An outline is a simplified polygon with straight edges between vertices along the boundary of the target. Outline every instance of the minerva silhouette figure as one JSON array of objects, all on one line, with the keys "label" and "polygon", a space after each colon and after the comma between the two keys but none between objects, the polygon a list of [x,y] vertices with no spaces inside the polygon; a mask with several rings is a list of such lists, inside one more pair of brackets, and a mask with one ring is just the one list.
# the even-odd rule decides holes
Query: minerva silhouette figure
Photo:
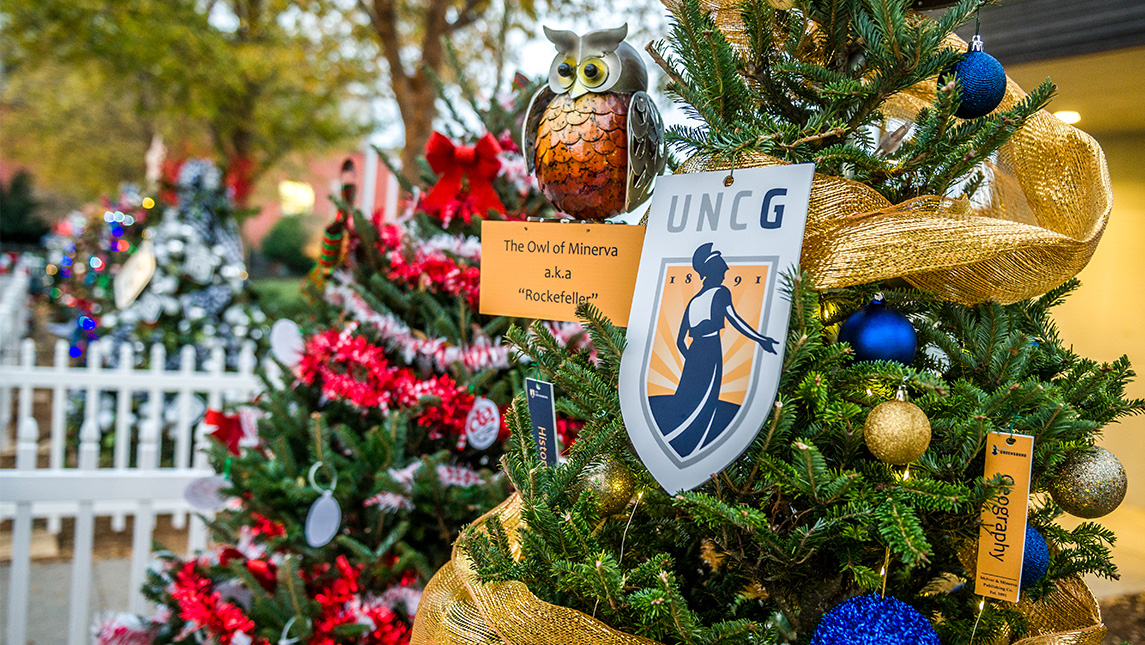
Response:
[{"label": "minerva silhouette figure", "polygon": [[[702,288],[689,302],[684,312],[677,338],[677,345],[685,361],[675,394],[649,397],[650,406],[660,430],[679,457],[686,457],[719,437],[735,416],[740,405],[719,400],[723,371],[723,352],[720,332],[728,321],[743,335],[760,344],[765,351],[776,355],[776,340],[765,336],[751,327],[734,309],[730,290],[722,283],[730,267],[710,242],[700,246],[693,255],[692,266],[702,279]],[[688,334],[693,338],[690,345],[685,342]]]}]

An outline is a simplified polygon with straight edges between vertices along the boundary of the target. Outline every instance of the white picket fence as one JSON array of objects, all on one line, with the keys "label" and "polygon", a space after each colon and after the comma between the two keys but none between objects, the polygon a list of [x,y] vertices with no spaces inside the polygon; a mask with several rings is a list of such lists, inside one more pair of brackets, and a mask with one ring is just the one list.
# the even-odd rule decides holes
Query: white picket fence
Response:
[{"label": "white picket fence", "polygon": [[[30,274],[36,260],[25,254],[6,275],[0,276],[0,365],[16,364],[18,356],[19,341],[26,336],[31,316],[27,296],[29,288]],[[10,449],[10,441],[7,429],[12,417],[12,399],[8,390],[0,388],[0,453]]]},{"label": "white picket fence", "polygon": [[[207,408],[220,409],[224,401],[247,402],[263,387],[254,372],[255,358],[251,347],[245,347],[238,359],[238,371],[226,372],[221,348],[213,354],[205,370],[196,370],[194,347],[183,347],[178,370],[168,371],[163,347],[151,347],[149,369],[135,369],[135,356],[129,344],[122,346],[117,368],[102,368],[104,345],[95,342],[88,350],[87,367],[69,367],[67,342],[57,341],[52,366],[36,366],[35,343],[25,338],[20,346],[19,364],[0,364],[0,398],[10,398],[13,390],[17,393],[15,469],[0,469],[0,521],[12,519],[12,549],[5,634],[7,643],[22,644],[26,639],[33,525],[35,519],[46,518],[48,532],[59,533],[63,517],[74,518],[74,554],[68,617],[69,645],[90,642],[93,617],[90,608],[95,517],[110,516],[114,530],[125,530],[127,516],[133,517],[129,606],[121,609],[141,614],[146,606],[140,591],[150,558],[156,515],[171,514],[174,527],[183,528],[189,516],[188,547],[191,552],[206,547],[207,527],[183,498],[183,490],[192,480],[213,474],[201,449],[207,443],[209,428],[193,417],[192,396],[205,396]],[[111,467],[101,467],[101,434],[97,413],[102,392],[114,392],[116,401],[112,454],[103,456]],[[45,467],[40,467],[41,428],[33,415],[34,391],[50,390],[51,404]],[[82,421],[69,455],[66,418],[69,393],[84,391]],[[144,393],[151,404],[139,423],[131,423],[135,394]],[[175,394],[176,420],[164,433],[163,411],[169,394]],[[267,371],[277,380],[277,365],[268,362]],[[166,466],[159,462],[164,450],[173,457]],[[136,445],[134,462],[130,449]],[[7,435],[8,424],[0,427]]]}]

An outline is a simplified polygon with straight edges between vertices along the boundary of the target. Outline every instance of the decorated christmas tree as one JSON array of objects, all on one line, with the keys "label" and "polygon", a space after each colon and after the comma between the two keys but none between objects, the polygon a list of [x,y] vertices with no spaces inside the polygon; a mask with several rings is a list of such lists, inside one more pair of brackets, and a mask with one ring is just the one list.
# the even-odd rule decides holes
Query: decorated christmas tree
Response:
[{"label": "decorated christmas tree", "polygon": [[[447,559],[460,530],[508,496],[508,482],[497,470],[507,429],[501,417],[524,378],[501,337],[514,321],[477,314],[480,244],[475,236],[484,218],[522,217],[541,200],[527,177],[512,134],[526,94],[480,111],[485,126],[502,136],[485,133],[455,143],[441,134],[428,149],[429,163],[440,176],[395,223],[352,210],[354,167],[345,165],[338,215],[326,232],[321,260],[305,286],[313,305],[313,318],[296,324],[280,320],[271,331],[271,349],[286,371],[281,385],[268,380],[268,389],[248,410],[210,412],[217,426],[209,459],[219,475],[194,484],[187,496],[206,510],[218,510],[211,525],[216,546],[192,559],[164,558],[152,572],[144,593],[162,608],[154,618],[110,616],[99,627],[101,643],[128,636],[155,643],[406,643],[424,584]],[[579,324],[542,326],[571,344],[583,343]]]},{"label": "decorated christmas tree", "polygon": [[[952,35],[984,3],[966,0],[935,16],[916,12],[908,0],[685,1],[668,3],[675,19],[669,37],[648,49],[670,78],[668,90],[701,124],[669,129],[667,141],[686,157],[679,177],[661,178],[648,220],[643,256],[659,252],[647,241],[698,231],[695,254],[642,264],[627,330],[615,326],[591,303],[579,307],[596,352],[559,347],[539,325],[506,336],[559,392],[557,408],[586,423],[564,464],[540,459],[528,404],[518,397],[507,416],[512,434],[503,463],[516,494],[464,532],[450,561],[427,586],[413,633],[413,643],[971,643],[1100,643],[1106,629],[1081,575],[1117,576],[1108,548],[1114,535],[1094,521],[1069,530],[1056,523],[1063,512],[1092,520],[1115,509],[1125,494],[1125,474],[1115,456],[1095,445],[1104,426],[1145,410],[1145,401],[1125,399],[1124,387],[1135,376],[1125,358],[1106,365],[1077,356],[1059,336],[1049,313],[1078,285],[1073,278],[1093,254],[1110,209],[1108,174],[1097,142],[1042,110],[1054,91],[1048,81],[1026,95],[975,42],[969,46]],[[798,270],[774,265],[773,338],[748,310],[742,258],[724,257],[705,235],[728,243],[727,224],[766,256],[793,219],[803,246]],[[573,33],[548,31],[559,52],[549,87],[578,113],[577,84],[595,79],[610,53],[578,61]],[[808,179],[800,199],[792,182],[780,183],[788,212],[751,192],[775,172]],[[581,49],[607,40],[603,31],[580,37]],[[734,205],[742,199],[756,209],[746,223]],[[688,221],[688,186],[700,219]]]},{"label": "decorated christmas tree", "polygon": [[40,298],[47,303],[47,320],[53,332],[69,341],[71,357],[80,359],[90,344],[109,330],[100,324],[104,315],[114,312],[113,285],[114,276],[138,246],[149,219],[157,219],[154,199],[143,196],[134,186],[124,186],[115,202],[105,200],[97,206],[70,213],[57,223],[43,241],[47,253],[45,271],[41,281]]},{"label": "decorated christmas tree", "polygon": [[246,341],[265,347],[264,315],[252,301],[237,225],[233,189],[226,186],[221,171],[208,160],[190,159],[172,164],[158,200],[126,185],[115,202],[104,200],[99,207],[73,213],[60,222],[46,241],[48,254],[43,294],[50,305],[51,328],[71,342],[71,357],[83,360],[89,344],[103,338],[113,341],[103,357],[110,362],[117,361],[119,346],[126,342],[135,346],[138,361],[146,363],[145,345],[162,344],[174,366],[178,364],[180,347],[195,346],[197,364],[205,362],[215,348],[222,348],[227,361],[233,365]]},{"label": "decorated christmas tree", "polygon": [[117,286],[112,311],[106,311],[98,323],[116,343],[131,342],[138,348],[156,343],[165,346],[170,361],[177,362],[180,347],[194,346],[197,363],[203,364],[217,347],[222,349],[228,363],[234,364],[244,343],[251,341],[265,347],[265,316],[252,301],[231,189],[225,185],[221,171],[209,161],[191,158],[176,166],[169,197],[171,204],[165,209],[161,220],[145,229],[133,265],[126,265],[136,282]]}]

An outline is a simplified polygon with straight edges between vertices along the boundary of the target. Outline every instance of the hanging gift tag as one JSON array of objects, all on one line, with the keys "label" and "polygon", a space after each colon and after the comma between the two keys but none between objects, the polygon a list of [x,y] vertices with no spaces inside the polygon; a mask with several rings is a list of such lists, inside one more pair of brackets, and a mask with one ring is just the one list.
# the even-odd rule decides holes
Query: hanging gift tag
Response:
[{"label": "hanging gift tag", "polygon": [[498,406],[490,400],[483,397],[478,397],[466,418],[466,437],[468,445],[476,449],[481,450],[488,448],[496,441],[500,428],[500,416]]},{"label": "hanging gift tag", "polygon": [[290,320],[282,319],[275,322],[270,331],[270,348],[272,353],[277,360],[288,367],[294,367],[300,362],[305,343],[303,336],[297,324]]},{"label": "hanging gift tag", "polygon": [[305,535],[308,545],[316,548],[324,546],[332,540],[337,533],[340,526],[341,516],[341,510],[332,493],[337,483],[337,477],[334,473],[329,489],[323,490],[317,485],[315,478],[318,468],[322,466],[322,462],[317,462],[310,468],[309,479],[311,486],[322,492],[321,496],[313,502],[308,512],[305,524]]},{"label": "hanging gift tag", "polygon": [[144,240],[135,252],[123,265],[114,278],[113,289],[116,309],[121,310],[131,305],[142,292],[153,276],[157,266],[153,243],[149,240]]},{"label": "hanging gift tag", "polygon": [[305,534],[307,542],[310,546],[315,548],[324,546],[334,538],[340,526],[341,512],[337,502],[330,491],[324,491],[321,496],[310,506],[305,525]]},{"label": "hanging gift tag", "polygon": [[532,429],[533,437],[541,458],[544,463],[551,466],[556,464],[558,454],[555,430],[556,425],[555,412],[555,404],[552,384],[548,382],[526,378],[526,391],[528,408],[532,423]]},{"label": "hanging gift tag", "polygon": [[221,493],[223,489],[229,486],[228,480],[219,474],[193,479],[184,489],[184,498],[193,508],[204,511],[218,511],[225,506],[229,498]]},{"label": "hanging gift tag", "polygon": [[982,527],[979,539],[974,593],[1011,602],[1019,601],[1027,520],[1029,488],[1031,477],[1033,437],[1008,433],[991,432],[987,436],[984,476],[987,481],[1001,473],[1011,492],[999,496],[987,503],[982,512]]}]

